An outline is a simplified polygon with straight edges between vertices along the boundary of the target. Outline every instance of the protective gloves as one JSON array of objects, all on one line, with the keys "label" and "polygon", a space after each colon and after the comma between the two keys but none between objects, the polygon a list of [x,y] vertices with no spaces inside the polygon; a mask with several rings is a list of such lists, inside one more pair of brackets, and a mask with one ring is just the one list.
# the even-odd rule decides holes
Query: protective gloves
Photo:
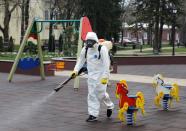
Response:
[{"label": "protective gloves", "polygon": [[73,71],[70,76],[73,78],[75,78],[78,74],[78,72],[77,71]]},{"label": "protective gloves", "polygon": [[108,78],[102,78],[101,80],[101,84],[107,84],[108,82]]}]

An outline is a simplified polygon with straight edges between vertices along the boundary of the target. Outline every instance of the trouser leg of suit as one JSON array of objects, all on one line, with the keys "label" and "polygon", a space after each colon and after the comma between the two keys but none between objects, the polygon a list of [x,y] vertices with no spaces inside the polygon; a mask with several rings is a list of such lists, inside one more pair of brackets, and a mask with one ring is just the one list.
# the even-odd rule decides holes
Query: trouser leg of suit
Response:
[{"label": "trouser leg of suit", "polygon": [[113,109],[114,107],[114,105],[110,98],[108,93],[106,92],[107,86],[107,84],[104,85],[100,83],[99,82],[98,86],[97,90],[96,90],[98,98],[101,103],[102,100],[107,107],[107,109]]},{"label": "trouser leg of suit", "polygon": [[114,109],[114,105],[112,101],[111,101],[108,93],[106,91],[105,96],[103,99],[104,104],[107,106],[107,109]]},{"label": "trouser leg of suit", "polygon": [[97,84],[95,80],[89,79],[88,80],[88,96],[87,100],[88,106],[88,111],[89,115],[94,115],[92,116],[98,117],[99,114],[100,104],[98,97],[96,95],[95,91],[97,87]]},{"label": "trouser leg of suit", "polygon": [[88,111],[89,115],[92,115],[96,117],[99,115],[100,105],[101,102],[103,101],[106,105],[108,109],[113,109],[114,107],[114,105],[110,99],[110,98],[107,92],[106,91],[107,85],[104,85],[99,82],[101,81],[97,81],[92,79],[88,79],[88,101],[87,99],[88,103]]}]

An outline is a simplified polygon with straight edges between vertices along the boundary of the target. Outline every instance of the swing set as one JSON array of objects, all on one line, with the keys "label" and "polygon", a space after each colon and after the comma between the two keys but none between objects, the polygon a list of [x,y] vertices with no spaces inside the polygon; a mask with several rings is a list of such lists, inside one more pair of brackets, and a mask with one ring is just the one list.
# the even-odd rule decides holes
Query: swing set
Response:
[{"label": "swing set", "polygon": [[[83,39],[84,41],[87,33],[88,32],[92,31],[92,29],[88,18],[87,17],[83,17],[79,20],[47,20],[33,19],[31,23],[29,25],[27,29],[23,39],[17,55],[14,62],[9,75],[8,77],[8,81],[11,82],[14,74],[17,68],[21,69],[22,70],[30,70],[32,69],[40,66],[40,75],[42,80],[46,79],[45,78],[44,66],[43,61],[43,55],[41,46],[40,33],[43,29],[43,23],[67,23],[69,22],[74,23],[77,25],[79,22],[79,34],[78,43],[77,54],[77,58],[79,57],[83,44]],[[30,38],[37,42],[37,56],[32,57],[32,56],[21,58],[24,50],[25,46],[28,45],[28,39]],[[62,63],[58,62],[60,63],[55,63],[55,65],[54,65],[56,69],[59,68],[64,68],[64,63]],[[39,23],[41,23],[41,27],[39,31]]]}]

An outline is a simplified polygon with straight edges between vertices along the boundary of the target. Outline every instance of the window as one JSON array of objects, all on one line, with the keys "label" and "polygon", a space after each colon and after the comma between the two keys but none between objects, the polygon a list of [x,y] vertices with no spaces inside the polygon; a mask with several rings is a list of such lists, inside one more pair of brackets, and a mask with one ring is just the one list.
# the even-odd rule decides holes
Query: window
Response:
[{"label": "window", "polygon": [[50,16],[49,11],[50,10],[45,10],[44,14],[45,20],[48,20],[49,18],[49,14]]},{"label": "window", "polygon": [[144,39],[147,39],[147,34],[146,31],[143,35]]},{"label": "window", "polygon": [[176,41],[179,41],[179,35],[180,34],[176,33]]},{"label": "window", "polygon": [[131,33],[127,32],[127,38],[130,38],[130,34]]},{"label": "window", "polygon": [[171,39],[170,38],[170,34],[168,32],[167,34],[167,40]]}]

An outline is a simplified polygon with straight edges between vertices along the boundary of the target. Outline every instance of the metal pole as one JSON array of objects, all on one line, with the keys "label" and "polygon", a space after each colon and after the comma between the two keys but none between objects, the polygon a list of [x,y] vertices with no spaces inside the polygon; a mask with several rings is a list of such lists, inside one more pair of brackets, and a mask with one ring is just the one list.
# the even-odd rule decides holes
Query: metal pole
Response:
[{"label": "metal pole", "polygon": [[[82,42],[83,44],[81,37],[82,30],[82,26],[83,16],[80,21],[79,33],[78,46],[77,57],[77,61],[79,57],[82,49]],[[74,88],[76,91],[79,87],[79,78],[78,75],[75,79],[74,84]]]},{"label": "metal pole", "polygon": [[[40,75],[42,80],[46,79],[45,78],[44,66],[43,61],[43,57],[41,45],[40,41],[41,43],[39,32],[37,35],[37,38],[38,36],[37,41],[38,54],[40,61]],[[36,27],[37,31],[36,32],[38,31],[39,27],[37,26],[39,26],[36,22]]]},{"label": "metal pole", "polygon": [[80,22],[80,20],[73,20],[67,19],[69,20],[35,20],[35,22],[44,22],[42,23],[47,22],[53,23],[60,22]]}]

